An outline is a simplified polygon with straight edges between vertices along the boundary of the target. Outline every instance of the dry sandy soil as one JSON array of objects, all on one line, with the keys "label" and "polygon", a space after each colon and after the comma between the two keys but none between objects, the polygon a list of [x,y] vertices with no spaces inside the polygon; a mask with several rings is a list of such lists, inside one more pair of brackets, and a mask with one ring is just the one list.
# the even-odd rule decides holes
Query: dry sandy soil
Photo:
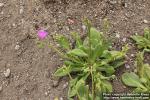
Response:
[{"label": "dry sandy soil", "polygon": [[[57,55],[48,48],[39,49],[36,44],[37,36],[37,29],[42,28],[46,29],[49,33],[48,41],[52,41],[51,35],[58,33],[59,34],[63,34],[69,36],[70,32],[75,31],[82,33],[83,31],[82,26],[82,21],[84,17],[89,18],[92,22],[94,27],[101,31],[102,28],[102,22],[104,18],[108,18],[111,24],[109,34],[114,40],[115,47],[119,50],[122,45],[128,43],[130,47],[128,54],[126,67],[122,66],[117,72],[118,80],[117,79],[112,82],[115,92],[124,92],[128,90],[125,86],[124,87],[119,79],[122,72],[126,71],[130,71],[134,70],[134,60],[137,50],[133,43],[133,41],[128,38],[135,33],[143,34],[143,29],[146,27],[150,27],[150,0],[0,0],[0,100],[53,100],[55,97],[64,98],[60,100],[66,100],[67,88],[68,80],[67,82],[67,77],[60,79],[53,77],[52,75],[55,71],[62,63]],[[145,58],[145,62],[150,63],[150,55],[146,53]],[[71,20],[75,21],[72,24],[67,22]]]}]

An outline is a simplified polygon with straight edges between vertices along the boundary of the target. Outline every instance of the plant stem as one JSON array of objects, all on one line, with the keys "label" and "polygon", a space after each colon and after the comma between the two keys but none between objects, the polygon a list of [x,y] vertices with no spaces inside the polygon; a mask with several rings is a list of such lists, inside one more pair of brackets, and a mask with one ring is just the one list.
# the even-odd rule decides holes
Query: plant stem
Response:
[{"label": "plant stem", "polygon": [[49,46],[53,51],[57,52],[58,55],[62,58],[66,58],[66,56],[56,48],[54,46],[50,45]]},{"label": "plant stem", "polygon": [[92,100],[94,100],[94,83],[93,70],[93,66],[89,67],[92,69],[90,69],[92,80]]},{"label": "plant stem", "polygon": [[67,59],[78,62],[77,59],[76,60],[73,56],[72,58],[65,55],[56,48],[54,46],[50,45],[48,46],[54,51],[62,58]]},{"label": "plant stem", "polygon": [[[77,97],[78,95],[79,100],[81,100],[81,98],[79,94],[77,89],[75,88],[77,92]],[[71,75],[70,74],[69,72],[68,75],[71,80],[73,79]],[[66,66],[66,68],[67,68],[67,67]]]}]

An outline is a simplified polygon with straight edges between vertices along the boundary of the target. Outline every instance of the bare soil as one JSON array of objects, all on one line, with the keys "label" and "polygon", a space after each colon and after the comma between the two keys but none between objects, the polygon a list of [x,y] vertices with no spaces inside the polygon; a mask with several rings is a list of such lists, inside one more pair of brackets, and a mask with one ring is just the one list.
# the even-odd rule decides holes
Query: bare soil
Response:
[{"label": "bare soil", "polygon": [[[51,42],[52,40],[51,35],[58,33],[59,34],[63,34],[69,37],[70,32],[76,31],[83,34],[83,28],[82,21],[84,17],[88,18],[92,21],[94,28],[95,26],[98,30],[102,30],[102,22],[104,18],[108,18],[111,24],[110,30],[108,35],[114,40],[115,49],[120,50],[124,44],[128,43],[130,47],[127,58],[127,68],[124,66],[117,70],[116,74],[118,78],[112,82],[114,87],[114,92],[127,92],[128,88],[124,86],[121,82],[120,77],[123,72],[128,71],[134,71],[134,61],[137,50],[133,42],[129,37],[136,33],[143,34],[143,29],[146,27],[150,27],[150,0],[0,0],[0,100],[54,100],[55,97],[63,98],[63,100],[66,100],[67,88],[68,81],[67,77],[60,79],[56,78],[52,75],[55,71],[62,63],[59,57],[47,47],[40,49],[36,46],[37,34],[37,28],[43,28],[48,30],[49,34],[48,40]],[[145,58],[145,62],[150,63],[150,55],[146,53]],[[7,78],[3,73],[8,69],[10,69],[10,73]],[[120,37],[116,38],[116,34],[119,34]],[[68,22],[72,19],[72,23]]]}]

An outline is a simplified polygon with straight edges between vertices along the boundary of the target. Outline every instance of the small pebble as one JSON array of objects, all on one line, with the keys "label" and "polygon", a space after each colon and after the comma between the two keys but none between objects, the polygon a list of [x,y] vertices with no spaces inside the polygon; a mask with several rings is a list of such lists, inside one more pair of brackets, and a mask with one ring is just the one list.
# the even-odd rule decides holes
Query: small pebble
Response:
[{"label": "small pebble", "polygon": [[23,6],[21,6],[20,9],[19,13],[20,12],[21,15],[23,12]]},{"label": "small pebble", "polygon": [[45,96],[48,96],[49,93],[47,92],[45,92]]},{"label": "small pebble", "polygon": [[15,50],[19,50],[20,46],[21,45],[16,45],[15,48]]},{"label": "small pebble", "polygon": [[11,25],[14,27],[17,25],[14,23]]},{"label": "small pebble", "polygon": [[123,38],[122,41],[125,42],[126,42],[126,38]]},{"label": "small pebble", "polygon": [[10,69],[6,69],[8,70],[4,71],[4,75],[7,79],[9,77],[11,72]]},{"label": "small pebble", "polygon": [[126,86],[123,86],[124,89],[126,89]]},{"label": "small pebble", "polygon": [[134,54],[131,54],[131,57],[134,57]]},{"label": "small pebble", "polygon": [[4,6],[4,3],[0,3],[0,7]]},{"label": "small pebble", "polygon": [[63,85],[63,89],[67,88],[68,84],[68,82],[67,82]]},{"label": "small pebble", "polygon": [[109,4],[116,4],[118,2],[114,0],[113,0],[109,2],[111,3]]},{"label": "small pebble", "polygon": [[85,31],[86,30],[86,26],[84,25],[82,25],[82,30]]},{"label": "small pebble", "polygon": [[4,14],[3,10],[0,14],[4,15],[2,14]]},{"label": "small pebble", "polygon": [[125,2],[124,7],[127,8],[127,3],[126,4]]},{"label": "small pebble", "polygon": [[125,68],[129,69],[131,67],[129,65],[125,64]]},{"label": "small pebble", "polygon": [[143,21],[146,25],[148,22],[147,20],[143,20]]},{"label": "small pebble", "polygon": [[135,35],[138,35],[138,33],[135,33]]},{"label": "small pebble", "polygon": [[116,33],[116,37],[115,35],[116,38],[120,38],[120,34]]},{"label": "small pebble", "polygon": [[57,87],[59,84],[59,82],[55,80],[53,80],[53,87]]},{"label": "small pebble", "polygon": [[63,100],[63,97],[60,97],[60,100]]}]

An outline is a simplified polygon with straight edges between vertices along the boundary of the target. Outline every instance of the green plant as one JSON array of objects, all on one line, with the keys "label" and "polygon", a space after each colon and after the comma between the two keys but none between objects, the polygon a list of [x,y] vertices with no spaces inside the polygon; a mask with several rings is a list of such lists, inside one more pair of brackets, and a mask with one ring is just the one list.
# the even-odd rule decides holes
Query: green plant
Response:
[{"label": "green plant", "polygon": [[87,36],[83,39],[82,40],[78,33],[72,33],[72,36],[75,40],[75,47],[71,47],[69,40],[64,36],[63,35],[59,35],[55,36],[56,41],[60,44],[60,48],[56,48],[52,45],[49,46],[55,51],[63,58],[64,58],[64,63],[62,67],[58,68],[54,75],[60,77],[68,75],[70,79],[69,86],[68,94],[68,98],[69,100],[73,100],[73,97],[77,96],[79,100],[102,100],[101,97],[101,93],[104,92],[112,92],[112,86],[110,82],[108,81],[115,78],[114,71],[115,73],[115,69],[124,64],[123,60],[126,53],[128,49],[128,46],[123,47],[121,51],[110,50],[110,45],[107,41],[102,32],[98,32],[95,28],[92,27],[90,22],[86,18],[85,23],[85,24],[87,28]]},{"label": "green plant", "polygon": [[150,52],[150,29],[146,28],[144,30],[144,36],[136,35],[131,36],[131,37],[135,42],[136,40],[136,43],[139,49],[144,49],[144,51],[149,52]]},{"label": "green plant", "polygon": [[131,72],[129,73],[127,72],[122,75],[122,80],[124,84],[128,86],[136,88],[134,90],[134,92],[140,92],[138,93],[142,92],[146,92],[150,93],[150,65],[148,64],[144,64],[143,61],[143,51],[141,54],[141,52],[137,54],[137,56],[135,64],[136,65],[137,73]]}]

